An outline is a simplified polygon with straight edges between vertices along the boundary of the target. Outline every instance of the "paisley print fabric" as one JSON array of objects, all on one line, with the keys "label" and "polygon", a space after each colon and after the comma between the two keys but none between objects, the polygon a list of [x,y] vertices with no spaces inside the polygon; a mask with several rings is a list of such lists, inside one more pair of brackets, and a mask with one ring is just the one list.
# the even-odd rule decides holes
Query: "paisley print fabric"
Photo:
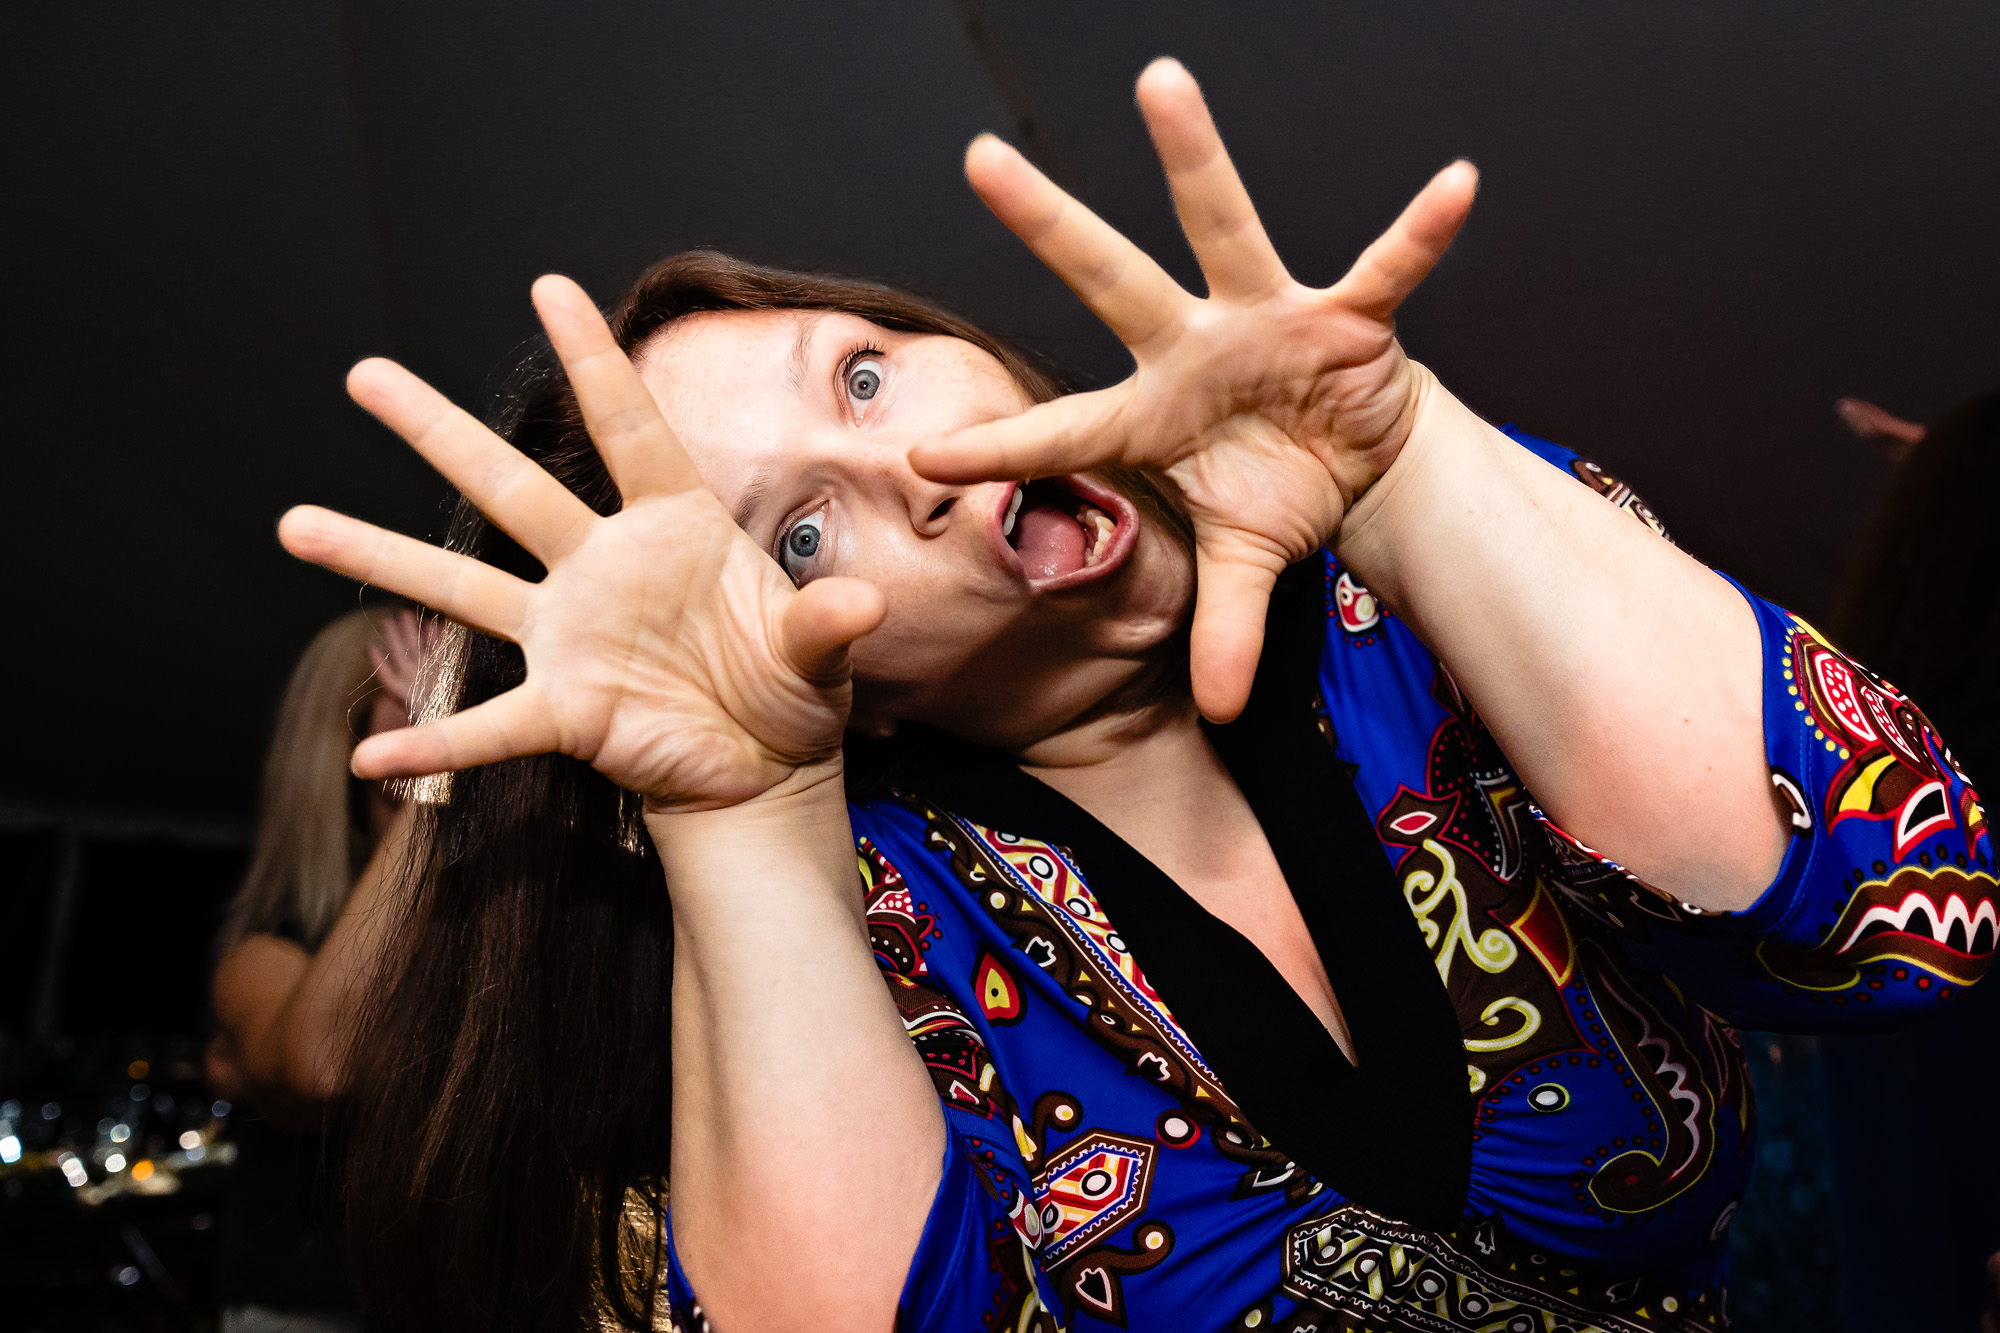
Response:
[{"label": "paisley print fabric", "polygon": [[[1978,798],[1916,705],[1790,614],[1745,592],[1763,633],[1767,758],[1794,836],[1776,880],[1746,912],[1718,915],[1676,901],[1558,829],[1539,808],[1442,665],[1329,554],[1317,686],[1318,727],[1351,774],[1430,965],[1411,984],[1441,987],[1458,1019],[1472,1173],[1456,1227],[1418,1227],[1344,1196],[1260,1132],[1147,975],[1074,849],[965,818],[911,788],[853,808],[876,957],[944,1104],[951,1139],[939,1192],[905,1287],[901,1325],[912,1330],[1239,1329],[1622,1333],[1727,1327],[1726,1236],[1754,1160],[1754,1109],[1735,1027],[1811,1031],[1891,1027],[1950,1004],[1988,968],[1999,929],[1990,840]],[[1663,534],[1656,517],[1622,484],[1563,448],[1510,431],[1517,440]],[[1417,1139],[1353,1150],[1463,1154],[1466,1146]],[[695,1312],[677,1266],[671,1284],[677,1310]]]}]

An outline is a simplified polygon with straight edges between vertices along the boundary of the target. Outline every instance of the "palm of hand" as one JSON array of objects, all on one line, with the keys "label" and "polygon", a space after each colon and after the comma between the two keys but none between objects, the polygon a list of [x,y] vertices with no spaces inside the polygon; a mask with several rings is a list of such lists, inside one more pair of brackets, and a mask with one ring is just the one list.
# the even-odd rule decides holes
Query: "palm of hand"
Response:
[{"label": "palm of hand", "polygon": [[280,537],[293,553],[407,595],[522,648],[529,672],[517,688],[435,723],[372,737],[355,751],[355,771],[371,777],[428,774],[553,750],[580,758],[660,808],[706,808],[737,804],[770,790],[805,767],[837,756],[850,700],[846,647],[880,620],[880,594],[855,580],[823,579],[800,592],[740,530],[699,480],[631,366],[582,291],[563,279],[543,279],[535,297],[596,443],[626,502],[618,513],[602,518],[546,473],[406,371],[387,362],[363,362],[349,379],[355,397],[408,440],[549,571],[533,585],[473,560],[320,509],[295,509],[281,522]]},{"label": "palm of hand", "polygon": [[1264,608],[1279,572],[1331,539],[1350,505],[1392,463],[1415,426],[1428,378],[1394,340],[1393,312],[1440,258],[1469,208],[1476,175],[1463,162],[1441,171],[1333,288],[1307,289],[1288,275],[1260,225],[1191,77],[1177,63],[1159,60],[1140,78],[1139,97],[1186,233],[1210,288],[1206,299],[1192,296],[1133,245],[994,138],[981,139],[968,151],[967,174],[990,207],[1126,343],[1138,366],[1119,386],[1048,402],[1015,418],[976,426],[913,452],[917,470],[942,481],[966,481],[1066,473],[1113,461],[1164,469],[1188,501],[1196,535],[1197,597],[1192,635],[1193,683],[1202,712],[1223,721],[1246,702],[1262,640]]},{"label": "palm of hand", "polygon": [[1132,380],[1129,453],[1173,477],[1190,505],[1200,540],[1267,552],[1287,564],[1308,555],[1336,529],[1346,508],[1382,468],[1409,429],[1414,371],[1385,322],[1358,318],[1321,294],[1291,282],[1253,305],[1210,302],[1163,353],[1147,359]]},{"label": "palm of hand", "polygon": [[666,801],[692,796],[728,805],[768,789],[799,764],[837,752],[850,694],[845,679],[832,686],[807,681],[781,659],[771,611],[796,594],[774,563],[740,533],[711,495],[697,490],[639,503],[606,520],[550,574],[540,587],[520,639],[534,685],[548,708],[560,750],[588,761],[619,784]]}]

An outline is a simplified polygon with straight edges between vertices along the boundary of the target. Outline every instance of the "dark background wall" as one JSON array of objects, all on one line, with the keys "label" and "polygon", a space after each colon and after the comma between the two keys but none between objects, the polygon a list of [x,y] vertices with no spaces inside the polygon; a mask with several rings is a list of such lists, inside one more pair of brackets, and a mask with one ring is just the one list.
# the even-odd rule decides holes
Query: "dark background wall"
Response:
[{"label": "dark background wall", "polygon": [[1573,0],[1407,4],[887,0],[876,4],[327,0],[277,6],[215,0],[181,5],[31,5],[10,16],[4,99],[10,144],[8,349],[0,549],[15,627],[0,666],[12,710],[0,770],[0,804],[247,821],[259,751],[288,663],[316,626],[355,601],[351,588],[283,557],[270,532],[284,506],[310,498],[423,534],[437,531],[440,488],[399,444],[344,402],[340,374],[359,355],[388,351],[468,402],[482,399],[532,326],[525,289],[539,271],[567,270],[607,299],[649,259],[690,243],[895,278],[925,289],[1101,378],[1121,372],[1119,349],[979,207],[956,174],[961,145],[981,128],[1009,132],[1176,271],[1191,274],[1128,94],[1145,58],[1171,51],[1201,76],[1248,181],[1295,272],[1328,282],[1433,169],[1465,153],[1487,173],[1471,227],[1405,316],[1405,341],[1478,409],[1574,444],[1640,485],[1692,550],[1810,614],[1824,608],[1851,532],[1877,498],[1887,466],[1837,428],[1829,402],[1850,391],[1921,419],[2000,379],[2000,7],[1968,0],[1596,4]]}]

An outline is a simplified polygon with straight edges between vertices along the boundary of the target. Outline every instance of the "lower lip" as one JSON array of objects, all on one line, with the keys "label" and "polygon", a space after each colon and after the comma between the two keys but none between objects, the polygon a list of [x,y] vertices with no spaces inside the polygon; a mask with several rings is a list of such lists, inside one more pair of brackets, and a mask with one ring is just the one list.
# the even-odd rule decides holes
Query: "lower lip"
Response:
[{"label": "lower lip", "polygon": [[1009,492],[1008,501],[997,508],[990,526],[991,534],[1003,566],[1023,578],[1037,592],[1057,591],[1095,581],[1114,572],[1123,565],[1136,545],[1139,523],[1136,507],[1122,495],[1082,474],[1071,474],[1050,479],[1059,481],[1073,492],[1113,517],[1115,527],[1099,559],[1067,574],[1045,579],[1029,579],[1019,555],[1002,532],[1014,492]]}]

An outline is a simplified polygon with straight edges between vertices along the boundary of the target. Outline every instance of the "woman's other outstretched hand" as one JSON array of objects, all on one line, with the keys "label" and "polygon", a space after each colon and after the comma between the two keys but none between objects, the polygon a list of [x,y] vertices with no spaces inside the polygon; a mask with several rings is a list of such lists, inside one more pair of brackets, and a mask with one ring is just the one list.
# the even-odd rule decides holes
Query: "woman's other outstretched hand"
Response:
[{"label": "woman's other outstretched hand", "polygon": [[480,562],[317,507],[294,508],[280,521],[279,538],[292,554],[399,593],[523,648],[528,676],[520,686],[445,719],[371,736],[354,751],[353,770],[367,779],[424,775],[550,751],[575,755],[661,810],[721,808],[835,773],[851,696],[847,648],[879,622],[884,607],[878,590],[855,579],[826,578],[796,590],[770,557],[745,537],[701,480],[595,307],[575,282],[550,275],[534,285],[535,306],[574,388],[586,425],[623,499],[619,513],[602,517],[534,463],[402,367],[384,360],[363,361],[348,377],[353,398],[403,437],[487,516],[545,565],[546,577],[532,584]]},{"label": "woman's other outstretched hand", "polygon": [[[528,672],[519,687],[441,720],[372,736],[354,751],[362,777],[416,776],[556,750],[588,761],[614,782],[641,794],[675,917],[673,1074],[674,1240],[680,1261],[718,1325],[731,1328],[887,1328],[938,1183],[946,1136],[937,1097],[880,977],[869,944],[838,755],[851,700],[848,646],[881,620],[883,597],[864,581],[827,577],[798,590],[709,493],[597,311],[574,282],[547,276],[535,284],[535,303],[623,505],[604,518],[531,461],[397,365],[365,361],[350,374],[352,396],[402,436],[548,571],[539,583],[322,509],[287,513],[279,534],[292,553],[403,594],[522,648]],[[803,1233],[820,1239],[773,1284],[767,1258]],[[771,1162],[812,1161],[806,1180]],[[801,1103],[827,1112],[800,1120]]]},{"label": "woman's other outstretched hand", "polygon": [[1060,399],[916,448],[910,461],[924,475],[955,482],[1061,474],[1115,461],[1161,468],[1178,483],[1191,508],[1196,538],[1197,594],[1192,633],[1192,680],[1198,706],[1213,720],[1233,719],[1247,700],[1261,648],[1268,597],[1280,571],[1330,540],[1353,503],[1392,464],[1414,428],[1432,379],[1403,353],[1393,334],[1393,313],[1439,260],[1469,210],[1478,177],[1469,163],[1457,162],[1438,174],[1332,288],[1309,289],[1290,277],[1268,239],[1190,74],[1176,61],[1162,58],[1140,75],[1136,95],[1168,179],[1179,218],[1209,287],[1205,300],[1184,290],[1143,252],[994,137],[984,135],[968,148],[965,172],[982,199],[1123,341],[1138,364],[1134,375],[1112,388]]},{"label": "woman's other outstretched hand", "polygon": [[429,635],[417,613],[406,608],[392,612],[380,622],[378,629],[379,642],[369,645],[369,655],[375,669],[375,681],[390,699],[407,714],[428,646]]}]

